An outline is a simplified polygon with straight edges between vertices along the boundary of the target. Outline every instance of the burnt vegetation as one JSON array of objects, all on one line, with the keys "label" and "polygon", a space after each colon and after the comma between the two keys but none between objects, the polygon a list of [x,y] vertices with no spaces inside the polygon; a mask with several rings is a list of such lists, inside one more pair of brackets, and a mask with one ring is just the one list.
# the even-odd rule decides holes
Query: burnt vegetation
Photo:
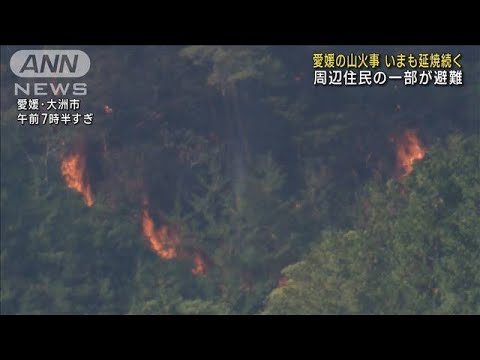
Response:
[{"label": "burnt vegetation", "polygon": [[[458,87],[412,87],[394,86],[351,88],[314,87],[311,59],[314,52],[351,52],[345,47],[150,46],[146,47],[84,47],[93,65],[82,81],[88,84],[88,95],[81,97],[81,110],[94,112],[93,125],[22,126],[18,121],[13,85],[16,80],[6,63],[15,49],[2,47],[1,85],[1,314],[480,314],[480,153],[478,108],[480,67],[477,47],[460,49],[466,85]],[[451,52],[446,48],[434,47],[401,49],[376,47],[362,52]]]}]

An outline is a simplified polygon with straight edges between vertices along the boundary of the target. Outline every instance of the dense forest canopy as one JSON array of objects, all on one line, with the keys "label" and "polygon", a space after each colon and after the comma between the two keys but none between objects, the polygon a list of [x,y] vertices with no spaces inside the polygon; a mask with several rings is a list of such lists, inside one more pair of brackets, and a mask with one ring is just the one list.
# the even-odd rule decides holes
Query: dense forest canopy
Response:
[{"label": "dense forest canopy", "polygon": [[[88,84],[88,94],[80,99],[82,111],[95,113],[92,124],[35,126],[21,125],[17,120],[17,97],[13,94],[14,82],[22,82],[9,69],[10,56],[22,47],[1,46],[1,255],[1,314],[480,314],[480,109],[480,47],[296,46],[102,46],[78,47],[89,55],[92,67],[81,81]],[[313,85],[312,53],[461,53],[464,86],[425,86],[319,87]],[[62,79],[45,79],[58,84]]]}]

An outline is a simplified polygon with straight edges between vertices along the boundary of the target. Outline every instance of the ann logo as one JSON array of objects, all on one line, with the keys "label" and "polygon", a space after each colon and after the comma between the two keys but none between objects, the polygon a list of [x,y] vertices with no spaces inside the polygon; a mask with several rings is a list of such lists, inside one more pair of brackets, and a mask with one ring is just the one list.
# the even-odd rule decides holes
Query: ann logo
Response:
[{"label": "ann logo", "polygon": [[88,56],[85,52],[78,50],[20,50],[15,53],[10,60],[10,66],[14,74],[20,77],[27,78],[76,78],[84,76],[88,71],[90,67],[90,60]]},{"label": "ann logo", "polygon": [[79,54],[73,55],[73,62],[67,54],[61,55],[55,53],[53,61],[49,54],[42,55],[40,61],[40,67],[37,61],[37,56],[30,54],[27,58],[24,64],[20,70],[20,73],[24,73],[25,71],[30,70],[36,73],[44,73],[47,65],[50,72],[55,73],[65,73],[65,67],[68,67],[68,72],[74,73],[77,67]]}]

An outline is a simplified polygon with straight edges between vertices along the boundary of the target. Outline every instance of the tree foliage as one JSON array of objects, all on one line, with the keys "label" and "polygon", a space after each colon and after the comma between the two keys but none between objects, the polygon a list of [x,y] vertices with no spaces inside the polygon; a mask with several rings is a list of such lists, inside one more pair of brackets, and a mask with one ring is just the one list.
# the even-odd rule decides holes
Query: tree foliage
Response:
[{"label": "tree foliage", "polygon": [[284,269],[284,274],[289,278],[287,286],[273,290],[269,297],[266,313],[340,313],[436,314],[474,314],[479,312],[480,290],[479,274],[480,232],[479,216],[480,180],[479,164],[480,144],[477,137],[465,138],[457,134],[449,138],[445,147],[438,145],[431,149],[426,159],[417,165],[413,174],[404,182],[391,179],[386,182],[372,183],[363,199],[357,228],[346,232],[324,232],[315,243],[305,259]]},{"label": "tree foliage", "polygon": [[[466,81],[464,87],[398,87],[331,88],[311,86],[311,56],[313,52],[351,52],[351,48],[296,46],[178,46],[84,47],[91,60],[91,69],[84,79],[89,93],[82,101],[82,111],[95,113],[93,126],[23,126],[16,121],[18,112],[12,84],[17,81],[5,63],[17,48],[2,46],[0,133],[1,277],[0,300],[2,314],[413,314],[479,313],[480,199],[478,119],[478,82]],[[427,153],[409,176],[398,176],[395,139],[407,129],[416,129]],[[95,200],[92,207],[86,206],[81,194],[67,187],[61,172],[61,161],[74,152],[85,158],[85,179],[89,181]],[[156,236],[175,240],[175,258],[163,258],[155,253],[144,228],[147,212]],[[476,52],[461,48],[464,72],[474,79],[480,68]],[[416,48],[402,49],[372,48],[372,52],[418,52]],[[422,51],[447,52],[443,48],[431,47]]]}]

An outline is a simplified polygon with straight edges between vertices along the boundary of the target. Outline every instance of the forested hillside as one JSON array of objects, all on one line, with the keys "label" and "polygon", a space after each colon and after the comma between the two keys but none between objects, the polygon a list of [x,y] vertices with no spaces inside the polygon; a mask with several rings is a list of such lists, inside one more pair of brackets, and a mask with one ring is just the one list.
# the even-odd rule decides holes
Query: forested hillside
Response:
[{"label": "forested hillside", "polygon": [[[187,46],[103,46],[79,47],[92,59],[89,73],[81,81],[88,84],[88,95],[82,98],[82,112],[94,112],[93,124],[36,126],[22,125],[17,121],[17,99],[12,91],[17,78],[9,69],[10,57],[19,47],[1,46],[1,255],[1,314],[480,314],[480,51],[478,47]],[[393,53],[402,52],[461,52],[464,86],[423,86],[321,87],[313,85],[312,53],[321,52],[366,52]]]}]

